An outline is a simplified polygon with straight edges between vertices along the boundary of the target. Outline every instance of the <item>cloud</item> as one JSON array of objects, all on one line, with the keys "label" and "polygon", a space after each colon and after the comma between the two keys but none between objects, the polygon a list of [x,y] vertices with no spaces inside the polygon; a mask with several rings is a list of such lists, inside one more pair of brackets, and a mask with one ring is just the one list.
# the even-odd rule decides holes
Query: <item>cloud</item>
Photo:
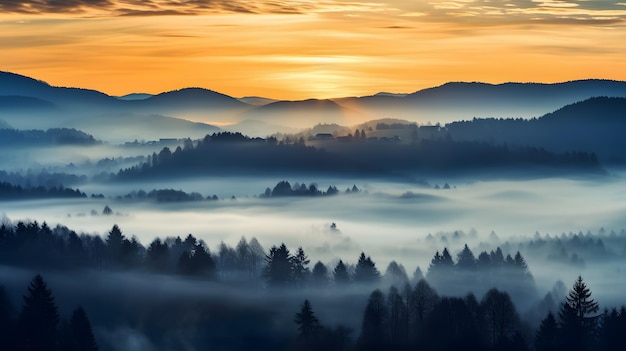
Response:
[{"label": "cloud", "polygon": [[626,11],[621,2],[615,1],[556,0],[505,0],[501,1],[479,0],[451,0],[449,1],[435,1],[425,2],[409,1],[401,9],[425,14],[424,18],[432,21],[445,22],[462,22],[484,24],[497,24],[501,23],[510,24],[530,23],[559,24],[574,24],[611,25],[624,22],[626,18]]},{"label": "cloud", "polygon": [[610,25],[626,21],[626,10],[624,1],[549,0],[504,0],[500,1],[486,0],[382,0],[374,1],[328,0],[317,1],[309,0],[175,0],[34,0],[27,1],[12,0],[0,0],[0,13],[39,14],[67,14],[85,16],[145,16],[200,15],[232,13],[237,14],[314,14],[367,15],[389,18],[413,18],[420,21],[491,24],[508,23],[583,24]]},{"label": "cloud", "polygon": [[285,0],[265,0],[255,1],[233,0],[99,0],[32,0],[28,1],[12,0],[0,0],[0,13],[37,14],[69,14],[90,15],[97,14],[105,16],[139,16],[170,15],[198,15],[220,13],[265,14],[299,14],[321,12],[354,11],[368,10],[382,5],[374,3],[330,0],[321,2],[308,0],[301,1]]}]

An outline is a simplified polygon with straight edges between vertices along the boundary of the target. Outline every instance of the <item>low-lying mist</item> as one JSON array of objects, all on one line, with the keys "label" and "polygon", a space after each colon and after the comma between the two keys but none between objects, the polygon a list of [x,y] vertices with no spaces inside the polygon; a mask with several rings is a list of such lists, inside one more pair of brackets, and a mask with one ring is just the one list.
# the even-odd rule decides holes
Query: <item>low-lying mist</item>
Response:
[{"label": "low-lying mist", "polygon": [[[623,203],[626,193],[621,173],[596,179],[577,179],[557,178],[511,181],[499,180],[483,181],[456,179],[429,179],[430,187],[420,185],[367,180],[315,179],[320,190],[332,185],[340,189],[340,194],[328,197],[259,198],[264,189],[277,183],[277,178],[198,179],[181,183],[174,180],[136,184],[90,184],[80,188],[87,193],[104,193],[105,199],[17,201],[3,203],[0,212],[12,219],[33,219],[53,226],[59,223],[79,232],[104,235],[114,224],[118,224],[127,237],[136,236],[145,247],[156,237],[181,236],[191,233],[214,249],[222,242],[234,246],[241,237],[256,237],[266,248],[283,242],[290,248],[303,247],[313,260],[327,263],[342,260],[354,264],[359,253],[364,250],[382,270],[392,260],[402,263],[410,274],[418,266],[425,272],[435,252],[447,247],[454,256],[467,243],[475,254],[508,243],[513,255],[521,246],[522,255],[543,260],[528,262],[541,291],[549,291],[556,280],[569,281],[579,273],[594,272],[588,276],[599,288],[598,293],[613,297],[615,289],[605,277],[613,277],[626,268],[618,262],[611,262],[611,268],[597,274],[604,262],[589,261],[580,266],[545,261],[548,253],[533,256],[533,250],[519,245],[535,238],[572,233],[620,232],[626,225]],[[169,188],[198,192],[205,196],[217,193],[219,201],[161,203],[157,202],[116,200],[112,197],[141,189],[148,190]],[[344,190],[355,184],[362,192],[346,194]],[[102,215],[102,209],[107,205],[112,209],[113,215]],[[447,181],[451,189],[434,189],[435,185],[443,186]],[[308,179],[290,179],[292,183]]]}]

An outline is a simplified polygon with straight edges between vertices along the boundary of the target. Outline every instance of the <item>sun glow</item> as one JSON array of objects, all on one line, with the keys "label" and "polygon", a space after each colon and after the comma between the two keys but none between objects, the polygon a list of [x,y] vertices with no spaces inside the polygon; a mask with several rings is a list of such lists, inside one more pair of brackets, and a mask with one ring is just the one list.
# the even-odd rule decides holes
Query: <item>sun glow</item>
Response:
[{"label": "sun glow", "polygon": [[36,77],[55,85],[94,88],[116,96],[138,91],[154,93],[190,86],[200,86],[235,96],[258,95],[284,99],[301,99],[373,94],[379,91],[411,91],[451,81],[537,81],[550,82],[586,78],[626,79],[626,32],[623,28],[624,6],[588,6],[584,3],[542,1],[529,6],[513,1],[501,6],[480,1],[437,2],[434,6],[423,3],[389,0],[375,3],[342,1],[212,2],[213,7],[204,9],[186,7],[169,2],[151,1],[152,9],[140,4],[126,8],[113,1],[114,6],[96,9],[84,4],[79,9],[57,8],[13,8],[0,4],[0,45],[3,49],[0,69]]}]

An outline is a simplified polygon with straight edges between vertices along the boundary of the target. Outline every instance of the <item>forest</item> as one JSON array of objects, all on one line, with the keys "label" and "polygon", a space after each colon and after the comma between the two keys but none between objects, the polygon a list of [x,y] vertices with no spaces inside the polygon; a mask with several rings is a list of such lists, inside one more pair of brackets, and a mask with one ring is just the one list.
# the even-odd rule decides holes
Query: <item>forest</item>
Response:
[{"label": "forest", "polygon": [[[107,325],[128,325],[131,330],[140,330],[154,349],[179,348],[183,344],[193,348],[283,350],[456,350],[462,347],[478,350],[617,350],[626,324],[626,309],[622,306],[602,306],[592,295],[592,288],[579,276],[569,289],[556,289],[541,298],[525,258],[519,251],[506,251],[499,247],[476,255],[465,244],[454,259],[448,248],[435,252],[425,273],[418,266],[409,277],[403,265],[393,260],[382,273],[372,258],[362,251],[354,264],[340,259],[335,263],[312,262],[301,246],[291,251],[283,242],[265,249],[257,239],[242,238],[234,248],[222,242],[215,250],[193,236],[156,238],[145,248],[135,237],[127,237],[116,224],[104,237],[77,232],[60,225],[53,228],[35,221],[5,221],[0,226],[0,266],[11,285],[0,287],[0,345],[9,350],[114,350],[114,338],[105,331]],[[178,286],[148,298],[144,293],[155,280]],[[39,272],[22,291],[10,271],[19,268],[23,278],[30,272]],[[91,282],[95,287],[57,278],[60,275],[79,278],[83,284]],[[168,310],[166,319],[153,315],[164,308]],[[59,288],[47,282],[46,275],[54,276]],[[118,283],[124,282],[126,291],[120,295]],[[597,241],[592,240],[580,247],[597,246]],[[106,291],[94,290],[105,281]],[[64,317],[56,300],[63,300]],[[624,245],[626,237],[612,235]],[[254,289],[258,294],[246,295],[246,289]],[[535,321],[529,311],[541,317]],[[333,316],[334,323],[322,318]]]},{"label": "forest", "polygon": [[150,155],[145,163],[120,170],[114,179],[121,180],[135,180],[176,176],[240,174],[251,171],[269,174],[293,173],[298,174],[323,174],[353,176],[382,176],[395,177],[409,175],[417,171],[421,172],[467,170],[494,167],[504,169],[508,167],[533,166],[565,171],[572,170],[594,173],[603,172],[595,154],[586,152],[575,152],[555,153],[536,147],[511,147],[476,141],[454,141],[450,139],[422,140],[418,143],[373,143],[361,138],[333,148],[307,146],[303,138],[290,143],[271,137],[266,139],[246,137],[240,133],[221,132],[215,133],[195,142],[188,139],[173,151],[167,146],[157,153]]}]

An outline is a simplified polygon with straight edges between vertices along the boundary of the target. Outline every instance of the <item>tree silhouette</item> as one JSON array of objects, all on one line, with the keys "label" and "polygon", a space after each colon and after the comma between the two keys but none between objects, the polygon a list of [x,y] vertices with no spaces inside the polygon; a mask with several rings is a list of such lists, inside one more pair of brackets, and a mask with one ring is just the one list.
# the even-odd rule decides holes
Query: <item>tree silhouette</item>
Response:
[{"label": "tree silhouette", "polygon": [[314,266],[311,277],[312,279],[313,284],[319,287],[325,287],[329,284],[328,270],[324,264],[320,261],[318,261]]},{"label": "tree silhouette", "polygon": [[86,313],[82,307],[78,307],[73,313],[71,319],[71,327],[76,344],[78,346],[78,350],[83,351],[98,351],[98,347],[93,333],[91,325],[87,317]]},{"label": "tree silhouette", "polygon": [[126,239],[122,233],[118,225],[116,223],[109,232],[105,241],[107,246],[107,251],[108,257],[110,261],[113,265],[117,265],[121,260],[122,252],[122,248],[123,244]]},{"label": "tree silhouette", "polygon": [[409,282],[407,274],[403,266],[398,264],[396,261],[391,261],[387,267],[384,274],[383,279],[388,285],[402,286]]},{"label": "tree silhouette", "polygon": [[22,349],[36,351],[48,351],[56,348],[57,340],[57,326],[60,320],[54,298],[51,291],[41,276],[37,274],[28,287],[28,294],[23,298],[24,302],[20,317],[20,330],[19,343]]},{"label": "tree silhouette", "polygon": [[210,253],[202,241],[195,244],[191,250],[183,252],[179,258],[178,269],[182,274],[206,277],[210,279],[215,279],[217,275],[216,265]]},{"label": "tree silhouette", "polygon": [[619,311],[614,308],[610,311],[606,310],[602,315],[599,330],[599,345],[598,349],[604,351],[621,350],[623,346],[624,331],[626,330],[626,307],[622,306]]},{"label": "tree silhouette", "polygon": [[493,288],[486,293],[481,302],[481,308],[483,312],[486,324],[487,330],[490,336],[491,345],[496,345],[504,343],[518,330],[520,321],[514,305],[509,296],[506,292],[502,292]]},{"label": "tree silhouette", "polygon": [[407,305],[395,286],[392,286],[389,290],[387,297],[388,303],[388,311],[389,341],[393,348],[398,348],[405,347],[408,341],[409,319]]},{"label": "tree silhouette", "polygon": [[350,281],[350,277],[348,273],[347,268],[341,259],[337,264],[333,271],[333,278],[335,286],[344,286],[348,285]]},{"label": "tree silhouette", "polygon": [[589,349],[594,340],[597,316],[590,315],[598,311],[599,307],[598,303],[591,298],[591,292],[580,275],[575,282],[559,312],[559,317],[561,332],[561,346],[573,350],[585,350]]},{"label": "tree silhouette", "polygon": [[354,271],[353,280],[358,283],[373,283],[378,281],[380,277],[380,274],[376,267],[374,263],[369,256],[366,257],[362,251]]},{"label": "tree silhouette", "polygon": [[168,267],[169,261],[169,249],[167,244],[162,242],[159,238],[156,238],[149,246],[146,252],[146,256],[145,261],[147,266],[151,269],[158,272],[162,273],[166,272]]},{"label": "tree silhouette", "polygon": [[302,247],[299,247],[295,255],[291,258],[292,266],[292,278],[295,284],[299,286],[304,286],[309,277],[310,271],[307,266],[310,262]]},{"label": "tree silhouette", "polygon": [[10,350],[14,348],[15,318],[15,312],[14,308],[4,287],[5,286],[0,286],[0,349],[6,350]]},{"label": "tree silhouette", "polygon": [[371,293],[363,317],[361,334],[358,341],[358,348],[361,350],[383,350],[387,348],[388,338],[387,334],[388,312],[387,306],[384,295],[380,290],[377,289]]},{"label": "tree silhouette", "polygon": [[266,265],[265,276],[269,286],[273,287],[286,285],[292,282],[292,256],[284,243],[282,243],[279,247],[273,246],[270,249],[268,255],[266,255]]},{"label": "tree silhouette", "polygon": [[536,333],[535,338],[535,351],[550,351],[558,349],[558,334],[559,332],[557,323],[555,318],[552,312],[549,312],[545,319],[541,323]]},{"label": "tree silhouette", "polygon": [[458,254],[457,259],[456,267],[460,269],[468,270],[472,270],[476,268],[476,260],[471,250],[469,249],[467,244],[466,243],[462,251]]},{"label": "tree silhouette", "polygon": [[409,301],[409,312],[412,334],[412,339],[416,339],[419,335],[426,319],[427,319],[437,303],[439,299],[439,297],[436,292],[428,283],[425,279],[420,279],[415,286],[411,294]]},{"label": "tree silhouette", "polygon": [[317,337],[319,332],[320,332],[321,326],[318,320],[313,311],[310,303],[307,298],[301,306],[300,312],[296,313],[294,321],[298,325],[299,334],[298,336],[300,340],[307,342],[311,342]]}]

